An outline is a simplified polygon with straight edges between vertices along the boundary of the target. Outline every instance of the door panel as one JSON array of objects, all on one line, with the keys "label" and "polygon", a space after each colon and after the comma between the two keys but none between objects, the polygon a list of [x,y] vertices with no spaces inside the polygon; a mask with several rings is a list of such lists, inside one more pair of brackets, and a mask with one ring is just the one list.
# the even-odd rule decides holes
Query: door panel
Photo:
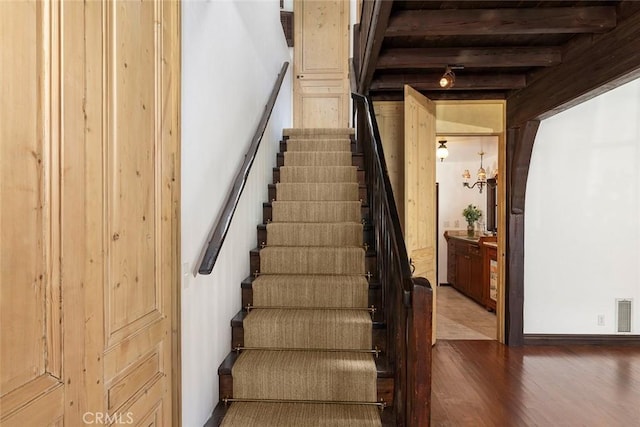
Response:
[{"label": "door panel", "polygon": [[0,322],[0,423],[7,426],[30,425],[33,419],[48,423],[58,421],[63,415],[63,385],[61,379],[61,334],[59,297],[60,293],[58,231],[55,227],[59,216],[59,205],[55,199],[59,188],[55,172],[58,167],[57,135],[51,118],[56,116],[56,106],[51,94],[55,87],[56,71],[50,65],[52,56],[57,54],[55,43],[58,34],[56,5],[43,2],[0,2],[0,39],[3,47],[0,51],[0,100],[0,115],[2,122],[0,131]]},{"label": "door panel", "polygon": [[0,96],[0,224],[2,235],[0,242],[0,425],[5,426],[83,425],[94,424],[172,425],[172,305],[177,273],[178,184],[177,176],[179,99],[179,3],[145,0],[137,2],[0,2],[1,75]]},{"label": "door panel", "polygon": [[107,68],[109,87],[106,97],[108,113],[106,146],[108,150],[107,193],[107,230],[110,256],[108,266],[109,288],[107,304],[108,310],[109,339],[115,332],[127,327],[129,334],[143,326],[138,323],[149,323],[148,316],[155,313],[159,318],[163,313],[158,312],[162,280],[159,276],[159,257],[160,205],[162,200],[158,195],[162,170],[156,159],[162,148],[157,128],[160,124],[157,115],[160,110],[154,107],[160,103],[159,78],[161,46],[155,39],[155,18],[157,6],[152,2],[114,2],[109,4],[108,27],[112,35],[107,41]]},{"label": "door panel", "polygon": [[349,2],[345,0],[329,0],[307,1],[298,0],[294,1],[295,21],[294,76],[294,127],[347,127],[349,107],[348,71],[349,39],[348,29],[349,21]]},{"label": "door panel", "polygon": [[406,84],[404,93],[405,99],[404,123],[405,147],[404,155],[405,163],[404,181],[405,185],[405,213],[404,232],[408,255],[412,260],[415,267],[414,276],[427,278],[432,285],[433,293],[433,339],[435,343],[436,293],[436,249],[437,245],[436,226],[435,142],[435,104]]},{"label": "door panel", "polygon": [[382,144],[389,177],[393,192],[394,198],[398,212],[401,227],[404,231],[404,134],[404,101],[379,101],[374,103],[374,110],[379,129]]},{"label": "door panel", "polygon": [[[171,125],[171,117],[162,117],[169,112],[164,107],[171,98],[170,74],[163,63],[169,44],[163,43],[164,29],[168,28],[165,8],[170,9],[171,3],[149,0],[138,2],[108,2],[103,17],[103,27],[107,29],[102,69],[106,84],[102,104],[106,111],[105,136],[102,140],[102,150],[105,154],[104,211],[103,241],[107,244],[103,305],[105,332],[103,377],[105,385],[106,409],[111,415],[130,413],[135,423],[139,422],[154,408],[162,405],[163,424],[170,425],[171,342],[170,327],[170,294],[172,278],[171,237],[172,172],[171,167],[172,139],[163,127]],[[129,411],[135,404],[137,412]]]}]

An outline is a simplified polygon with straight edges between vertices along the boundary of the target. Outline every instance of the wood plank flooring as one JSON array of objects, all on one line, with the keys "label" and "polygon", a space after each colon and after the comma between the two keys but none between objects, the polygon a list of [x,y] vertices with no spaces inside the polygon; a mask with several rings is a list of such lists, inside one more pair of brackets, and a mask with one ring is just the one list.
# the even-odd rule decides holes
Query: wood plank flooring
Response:
[{"label": "wood plank flooring", "polygon": [[469,339],[496,340],[497,323],[496,315],[462,294],[452,287],[448,286],[439,286],[436,293],[437,301],[437,306],[436,339]]},{"label": "wood plank flooring", "polygon": [[432,426],[607,426],[640,426],[640,347],[570,346],[541,346],[507,347],[495,341],[482,340],[457,341],[439,340],[434,349],[432,395]]}]

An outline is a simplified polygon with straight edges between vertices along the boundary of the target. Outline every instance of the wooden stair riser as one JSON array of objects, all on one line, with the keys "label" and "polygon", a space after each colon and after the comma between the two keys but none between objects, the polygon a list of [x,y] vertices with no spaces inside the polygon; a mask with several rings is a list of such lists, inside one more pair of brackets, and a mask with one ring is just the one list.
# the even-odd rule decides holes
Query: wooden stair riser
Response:
[{"label": "wooden stair riser", "polygon": [[[266,224],[262,224],[257,226],[257,247],[261,247],[265,245],[269,245],[268,235],[267,230]],[[374,247],[375,240],[374,229],[369,225],[365,225],[363,232],[363,243],[367,245],[370,249]]]},{"label": "wooden stair riser", "polygon": [[[361,186],[366,184],[366,179],[364,170],[358,169],[357,172],[357,176],[358,182]],[[280,167],[276,167],[278,168],[273,168],[273,183],[279,183],[280,181]]]},{"label": "wooden stair riser", "polygon": [[[362,154],[356,153],[357,154],[352,154],[352,166],[356,166],[359,170],[360,169],[364,170],[364,158]],[[277,156],[276,167],[280,167],[284,166],[284,153],[278,153]]]},{"label": "wooden stair riser", "polygon": [[[263,203],[263,223],[267,223],[272,221],[273,216],[272,215],[272,207],[271,203]],[[365,223],[370,223],[370,210],[368,204],[363,204],[361,208],[361,216]]]},{"label": "wooden stair riser", "polygon": [[[369,284],[368,297],[368,306],[372,306],[377,307],[373,317],[373,321],[382,321],[384,318],[384,314],[382,302],[382,289],[379,283],[371,281]],[[252,286],[254,278],[253,276],[248,276],[242,283],[242,306],[246,307],[253,304],[253,290]]]},{"label": "wooden stair riser", "polygon": [[[378,401],[384,401],[389,409],[393,407],[394,378],[391,369],[383,363],[384,359],[377,359],[376,363],[378,370],[378,375],[376,383],[377,391],[377,397]],[[232,371],[233,365],[238,356],[236,352],[230,352],[218,369],[219,381],[219,392],[220,400],[227,398],[233,398],[233,382]]]},{"label": "wooden stair riser", "polygon": [[[365,272],[369,272],[372,274],[376,274],[377,270],[377,260],[375,251],[369,249],[365,254]],[[250,251],[250,268],[251,274],[260,273],[260,248],[256,248]]]},{"label": "wooden stair riser", "polygon": [[[271,201],[278,200],[277,193],[277,188],[275,184],[269,184],[268,187],[268,200]],[[362,201],[366,201],[368,200],[367,195],[367,189],[365,185],[360,185],[358,189],[358,198]]]},{"label": "wooden stair riser", "polygon": [[[232,339],[231,343],[233,349],[244,346],[244,332],[243,321],[246,314],[245,312],[241,312],[233,318],[231,322],[232,332]],[[377,348],[385,353],[387,349],[386,344],[387,331],[384,323],[374,322],[372,332],[372,348]]]}]

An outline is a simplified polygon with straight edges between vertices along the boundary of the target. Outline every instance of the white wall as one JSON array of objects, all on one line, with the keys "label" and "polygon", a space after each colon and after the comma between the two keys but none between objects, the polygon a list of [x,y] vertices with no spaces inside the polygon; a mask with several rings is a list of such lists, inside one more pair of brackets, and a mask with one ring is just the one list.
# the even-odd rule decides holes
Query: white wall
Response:
[{"label": "white wall", "polygon": [[[482,224],[486,224],[486,186],[481,195],[477,188],[469,189],[462,186],[462,175],[465,169],[469,169],[471,176],[470,185],[475,182],[480,163],[480,157],[478,153],[482,150],[486,153],[483,162],[488,178],[493,177],[497,168],[498,150],[498,140],[497,136],[471,137],[457,137],[437,136],[437,141],[446,139],[449,155],[442,163],[437,159],[436,168],[436,180],[439,184],[438,257],[438,283],[447,283],[447,243],[444,237],[445,230],[466,230],[467,224],[462,214],[463,209],[471,203],[483,211]],[[485,229],[476,225],[476,229]]]},{"label": "white wall", "polygon": [[[541,122],[534,146],[526,192],[524,301],[524,333],[593,334],[612,334],[615,330],[615,298],[634,298],[633,334],[640,333],[640,192],[640,80],[636,80]],[[604,326],[597,326],[598,315],[604,315]]]},{"label": "white wall", "polygon": [[202,426],[209,417],[219,398],[217,368],[230,350],[231,337],[230,320],[241,308],[241,281],[249,275],[249,250],[256,246],[256,225],[262,221],[262,203],[267,201],[267,184],[272,182],[271,176],[282,128],[291,125],[291,98],[290,73],[286,78],[232,225],[212,275],[194,278],[191,274],[203,244],[224,201],[237,169],[242,161],[281,66],[289,57],[279,18],[279,1],[236,1],[182,2],[182,246],[183,277],[182,284],[182,381],[183,423],[185,427]]}]

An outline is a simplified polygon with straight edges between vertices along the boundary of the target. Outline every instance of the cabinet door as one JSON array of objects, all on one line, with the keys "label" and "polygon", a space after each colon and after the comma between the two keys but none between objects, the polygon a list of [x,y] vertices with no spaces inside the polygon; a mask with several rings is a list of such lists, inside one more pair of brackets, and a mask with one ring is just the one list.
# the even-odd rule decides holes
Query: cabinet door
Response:
[{"label": "cabinet door", "polygon": [[448,253],[447,258],[447,280],[449,284],[454,285],[456,282],[456,259],[455,242],[450,240],[447,245],[447,249]]},{"label": "cabinet door", "polygon": [[459,248],[456,251],[455,261],[456,259],[455,271],[456,281],[455,279],[454,287],[466,295],[468,293],[470,273],[469,268],[469,255],[467,255],[466,251],[460,251]]},{"label": "cabinet door", "polygon": [[484,282],[482,261],[482,257],[480,256],[479,249],[474,247],[469,247],[469,282],[468,295],[478,302],[483,303],[483,286]]}]

